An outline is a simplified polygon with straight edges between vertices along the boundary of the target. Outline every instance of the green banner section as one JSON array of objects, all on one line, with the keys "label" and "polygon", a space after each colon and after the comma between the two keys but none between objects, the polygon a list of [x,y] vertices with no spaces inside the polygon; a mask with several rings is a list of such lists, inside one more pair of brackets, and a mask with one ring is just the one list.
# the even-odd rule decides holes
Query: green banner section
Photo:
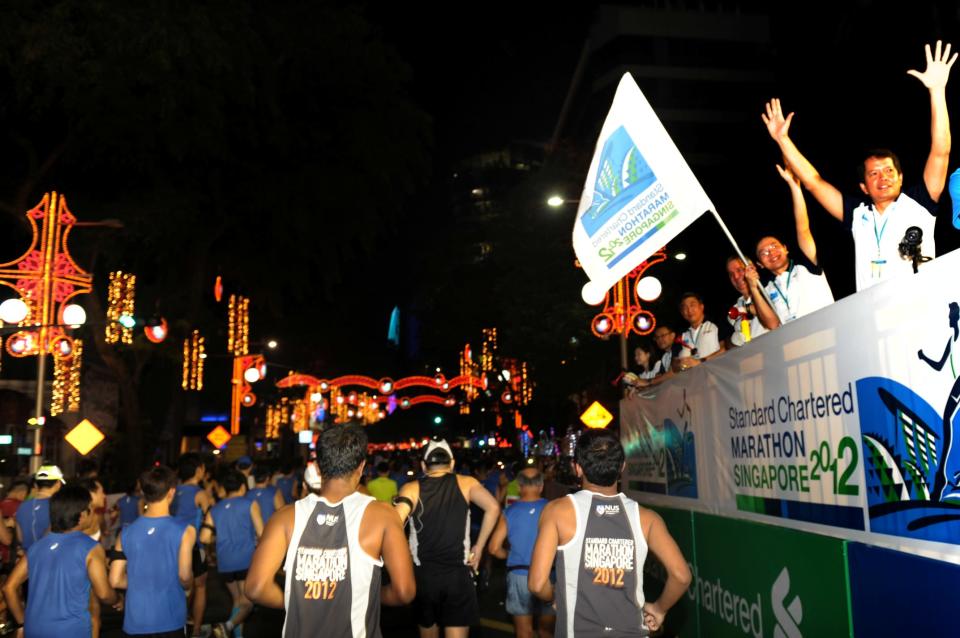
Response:
[{"label": "green banner section", "polygon": [[693,584],[698,604],[700,635],[714,638],[751,636],[755,638],[774,637],[850,636],[849,599],[846,584],[844,541],[789,529],[694,513],[695,561],[684,551],[694,566]]},{"label": "green banner section", "polygon": [[[663,519],[670,533],[674,538],[692,570],[695,557],[695,548],[692,512],[688,511],[644,505],[643,507],[657,512]],[[700,637],[698,613],[692,587],[688,595],[683,597],[668,613],[666,618],[664,636],[675,636],[679,638],[696,638]],[[665,568],[649,551],[644,568],[644,595],[646,600],[653,601],[661,594],[666,578]]]}]

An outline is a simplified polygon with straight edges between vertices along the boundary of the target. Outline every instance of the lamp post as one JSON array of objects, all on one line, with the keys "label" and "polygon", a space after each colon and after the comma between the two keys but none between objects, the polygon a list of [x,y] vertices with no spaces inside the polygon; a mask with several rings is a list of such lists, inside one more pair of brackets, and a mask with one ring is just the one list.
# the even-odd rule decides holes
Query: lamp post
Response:
[{"label": "lamp post", "polygon": [[84,323],[85,315],[80,307],[68,302],[77,295],[92,292],[92,276],[77,265],[68,251],[67,240],[71,229],[77,224],[77,220],[69,210],[65,198],[55,192],[44,194],[40,203],[25,213],[34,233],[30,246],[20,259],[0,265],[0,283],[15,290],[27,311],[17,323],[26,328],[8,337],[6,346],[8,353],[15,357],[38,356],[38,365],[32,453],[30,463],[31,473],[36,473],[42,459],[43,388],[47,353],[57,357],[67,357],[72,354],[73,343],[64,328]]},{"label": "lamp post", "polygon": [[612,334],[620,334],[620,357],[622,369],[626,370],[628,366],[627,340],[631,331],[641,336],[651,333],[656,325],[656,319],[650,311],[643,309],[641,301],[654,301],[662,291],[659,281],[651,277],[644,277],[646,269],[667,259],[666,253],[662,249],[652,255],[615,284],[605,297],[603,309],[591,320],[591,330],[595,336],[606,339]]}]

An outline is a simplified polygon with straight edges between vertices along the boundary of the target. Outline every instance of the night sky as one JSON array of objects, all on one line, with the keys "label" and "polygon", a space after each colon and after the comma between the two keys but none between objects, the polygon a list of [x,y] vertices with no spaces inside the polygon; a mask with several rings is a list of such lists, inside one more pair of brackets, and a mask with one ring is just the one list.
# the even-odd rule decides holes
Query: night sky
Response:
[{"label": "night sky", "polygon": [[[221,310],[209,298],[214,274],[223,274],[229,286],[252,297],[254,338],[276,337],[282,346],[270,361],[323,376],[350,373],[400,376],[438,366],[455,373],[456,353],[465,341],[477,344],[482,326],[502,327],[504,353],[532,361],[543,380],[541,423],[560,424],[562,398],[574,390],[607,385],[617,366],[617,344],[598,342],[588,331],[593,310],[583,305],[570,239],[575,210],[552,211],[543,206],[551,170],[510,187],[507,214],[488,230],[454,215],[451,204],[461,186],[452,177],[462,159],[516,142],[549,144],[595,12],[594,3],[560,6],[492,3],[425,10],[408,4],[370,3],[355,13],[364,23],[364,46],[337,49],[357,25],[322,21],[303,5],[287,2],[275,10],[239,3],[167,16],[172,30],[201,31],[200,21],[215,18],[261,38],[247,49],[231,48],[195,57],[198,92],[186,92],[164,63],[144,54],[142,63],[118,45],[109,58],[122,70],[111,81],[137,89],[118,91],[99,86],[100,110],[76,98],[90,87],[59,80],[28,90],[30,56],[8,43],[0,76],[7,149],[0,201],[35,203],[46,189],[63,189],[80,219],[121,218],[129,228],[99,241],[77,233],[77,254],[96,261],[97,274],[130,261],[139,265],[145,286],[140,306],[164,314],[195,307],[200,316],[176,316],[178,337],[196,323],[222,339]],[[942,37],[960,43],[956,3],[938,2],[906,8],[900,3],[861,1],[835,9],[772,9],[770,59],[759,62],[774,73],[770,89],[797,113],[792,136],[825,176],[844,191],[855,187],[854,166],[863,148],[887,145],[902,154],[907,183],[921,172],[929,142],[926,90],[904,71],[923,67],[923,43]],[[727,95],[745,114],[733,128],[735,144],[714,151],[729,158],[721,167],[697,175],[747,253],[760,235],[773,232],[792,242],[788,195],[772,166],[778,159],[759,118],[766,95]],[[722,268],[731,249],[707,215],[667,248],[687,250],[690,260],[660,267],[667,293],[651,307],[661,321],[676,322],[675,298],[684,289],[706,292],[710,314],[720,318],[736,296]],[[853,292],[852,244],[844,231],[808,198],[813,231],[837,298]],[[181,216],[178,228],[209,234],[202,271],[202,300],[189,306],[190,290],[170,284],[191,233],[145,233],[148,215]],[[80,129],[85,147],[72,146],[56,169],[31,184],[18,177],[29,162],[16,141],[26,136],[48,151],[71,125]],[[11,215],[0,217],[0,260],[16,257],[26,240]],[[400,306],[417,338],[397,349],[385,341],[392,307]],[[470,269],[464,257],[487,231],[503,247],[493,263]],[[349,168],[367,163],[392,175],[381,183],[351,183]],[[284,49],[282,28],[301,9],[320,33],[305,25]],[[580,192],[587,165],[566,166],[562,183],[573,198]],[[936,231],[941,255],[960,243],[945,214]],[[77,40],[90,36],[97,16],[73,7]],[[147,365],[156,379],[179,375],[173,354]],[[218,201],[244,220],[244,229],[216,225]],[[71,77],[71,52],[39,48],[66,67],[43,72]],[[259,72],[259,57],[280,50],[294,61]],[[160,5],[147,4],[118,28],[133,28]],[[196,46],[171,37],[134,51]],[[306,221],[273,230],[280,208]],[[144,107],[180,128],[153,128]],[[113,142],[104,132],[116,127],[135,132]],[[396,208],[382,218],[360,214],[377,206]],[[381,113],[405,113],[409,106],[418,113],[395,123]],[[952,77],[947,103],[955,105],[960,79]],[[83,159],[97,139],[105,140],[92,161]],[[570,356],[582,362],[561,371],[558,359]],[[315,209],[303,203],[309,192],[318,195]],[[216,407],[223,397],[213,394],[202,403]],[[194,73],[188,56],[180,61],[186,75]],[[755,14],[765,3],[739,3]],[[381,47],[392,62],[378,67]],[[416,176],[400,188],[407,167]],[[377,146],[386,139],[394,145],[384,153]],[[7,43],[17,41],[7,20]],[[216,32],[232,43],[229,28]],[[355,149],[342,139],[359,138]]]}]

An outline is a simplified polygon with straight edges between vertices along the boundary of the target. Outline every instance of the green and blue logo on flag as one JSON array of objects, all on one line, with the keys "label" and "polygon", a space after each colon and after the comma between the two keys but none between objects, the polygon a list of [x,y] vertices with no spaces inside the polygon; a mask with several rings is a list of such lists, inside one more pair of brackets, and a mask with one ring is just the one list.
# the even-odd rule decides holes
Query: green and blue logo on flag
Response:
[{"label": "green and blue logo on flag", "polygon": [[635,198],[656,182],[656,176],[623,126],[615,130],[605,142],[601,154],[591,206],[579,217],[587,234],[591,237],[610,219],[618,213]]}]

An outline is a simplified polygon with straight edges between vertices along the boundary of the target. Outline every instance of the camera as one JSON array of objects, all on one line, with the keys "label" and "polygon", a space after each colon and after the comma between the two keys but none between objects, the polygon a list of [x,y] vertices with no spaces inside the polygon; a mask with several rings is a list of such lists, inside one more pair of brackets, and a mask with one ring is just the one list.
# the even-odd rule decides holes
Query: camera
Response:
[{"label": "camera", "polygon": [[899,253],[902,259],[912,261],[914,273],[918,272],[918,264],[930,260],[930,257],[925,257],[920,254],[921,246],[923,239],[923,233],[922,229],[916,226],[911,226],[905,232],[904,236],[899,245]]}]

